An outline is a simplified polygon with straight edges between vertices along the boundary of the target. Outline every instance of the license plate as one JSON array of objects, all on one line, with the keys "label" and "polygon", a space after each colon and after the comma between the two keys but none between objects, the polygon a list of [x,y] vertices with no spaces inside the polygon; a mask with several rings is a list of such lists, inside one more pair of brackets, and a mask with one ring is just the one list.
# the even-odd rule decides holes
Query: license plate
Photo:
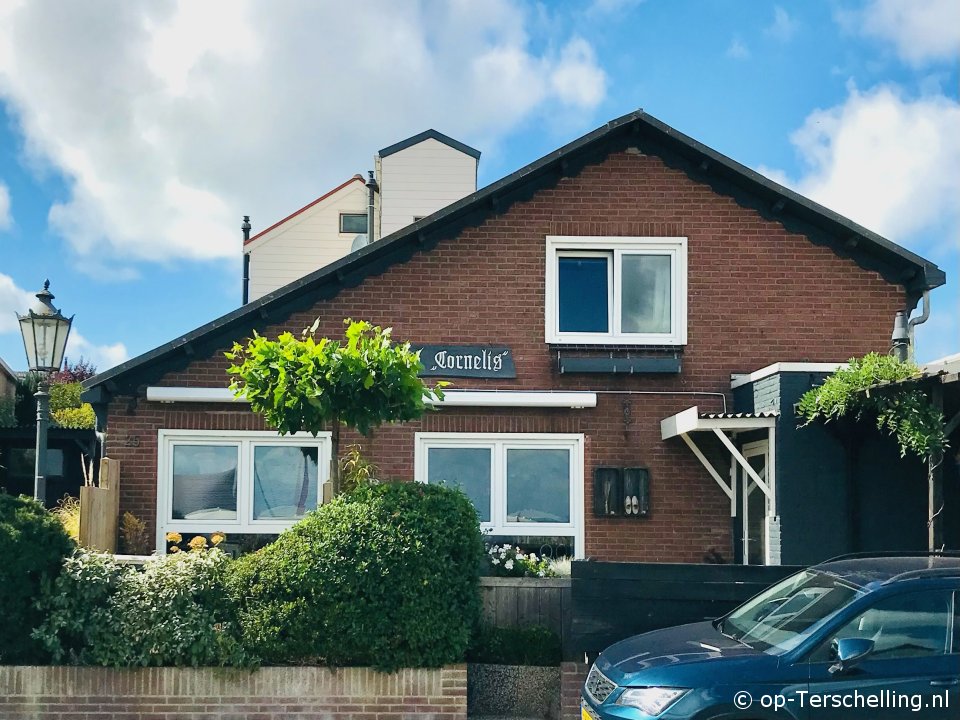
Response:
[{"label": "license plate", "polygon": [[597,716],[590,710],[586,706],[582,704],[581,707],[581,720],[599,720],[598,716]]}]

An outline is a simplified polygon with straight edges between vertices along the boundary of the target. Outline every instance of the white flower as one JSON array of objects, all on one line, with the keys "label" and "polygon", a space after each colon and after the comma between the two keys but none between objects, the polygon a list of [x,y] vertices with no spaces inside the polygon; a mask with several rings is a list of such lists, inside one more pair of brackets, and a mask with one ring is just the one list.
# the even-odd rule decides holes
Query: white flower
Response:
[{"label": "white flower", "polygon": [[504,544],[503,548],[504,550],[508,550],[511,549],[512,546],[509,544]]},{"label": "white flower", "polygon": [[491,562],[492,562],[493,565],[498,565],[500,564],[500,560],[496,558],[493,558]]},{"label": "white flower", "polygon": [[538,561],[537,555],[535,553],[531,553],[529,556],[529,560],[534,563]]},{"label": "white flower", "polygon": [[545,571],[541,570],[538,572],[538,576],[541,577],[545,577]]},{"label": "white flower", "polygon": [[505,564],[505,568],[508,570],[512,570],[514,566],[514,561],[512,560],[507,560]]}]

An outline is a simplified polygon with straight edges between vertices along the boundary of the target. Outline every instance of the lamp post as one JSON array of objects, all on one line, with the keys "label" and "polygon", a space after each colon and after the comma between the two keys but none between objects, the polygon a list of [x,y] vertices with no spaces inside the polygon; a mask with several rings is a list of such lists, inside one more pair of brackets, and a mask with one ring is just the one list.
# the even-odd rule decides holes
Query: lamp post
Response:
[{"label": "lamp post", "polygon": [[36,294],[37,302],[23,315],[17,314],[27,357],[29,370],[40,374],[40,382],[35,396],[37,400],[37,429],[35,459],[35,480],[34,497],[42,503],[46,503],[46,469],[47,431],[49,423],[49,396],[48,373],[60,371],[73,317],[67,318],[51,303],[55,296],[49,290],[49,280],[45,280],[43,289]]}]

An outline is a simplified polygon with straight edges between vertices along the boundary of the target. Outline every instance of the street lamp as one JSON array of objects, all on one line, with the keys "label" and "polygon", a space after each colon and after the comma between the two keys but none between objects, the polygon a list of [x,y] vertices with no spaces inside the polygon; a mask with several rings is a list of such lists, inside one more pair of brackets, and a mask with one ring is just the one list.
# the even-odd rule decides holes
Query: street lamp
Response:
[{"label": "street lamp", "polygon": [[37,400],[37,429],[35,459],[35,482],[34,497],[42,503],[46,503],[46,469],[47,431],[49,423],[49,396],[48,373],[60,371],[73,317],[67,318],[51,304],[54,296],[49,290],[50,282],[46,279],[43,289],[36,294],[37,302],[23,315],[17,314],[27,356],[29,370],[40,374],[40,382],[35,396]]}]

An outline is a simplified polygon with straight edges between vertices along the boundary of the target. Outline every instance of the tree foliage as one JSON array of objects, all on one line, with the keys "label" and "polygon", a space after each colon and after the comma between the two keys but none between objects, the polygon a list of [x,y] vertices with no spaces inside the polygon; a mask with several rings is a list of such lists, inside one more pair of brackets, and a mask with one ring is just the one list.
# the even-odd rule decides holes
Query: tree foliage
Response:
[{"label": "tree foliage", "polygon": [[797,413],[804,421],[802,427],[818,419],[826,422],[851,415],[857,421],[867,417],[874,419],[879,430],[885,430],[896,437],[902,456],[911,451],[923,459],[946,446],[943,415],[931,403],[925,392],[915,385],[899,383],[920,376],[920,368],[912,362],[905,362],[891,356],[871,353],[860,359],[852,358],[847,367],[839,369],[827,378],[823,384],[806,392],[798,403]]},{"label": "tree foliage", "polygon": [[226,356],[232,363],[227,372],[235,377],[230,386],[236,396],[246,398],[254,410],[283,435],[304,430],[314,435],[327,428],[332,430],[333,461],[330,469],[336,495],[339,491],[339,427],[341,423],[366,435],[375,427],[387,422],[401,422],[419,418],[426,409],[425,399],[442,397],[442,382],[430,389],[419,377],[421,366],[418,352],[411,351],[409,343],[397,344],[391,341],[391,330],[373,326],[367,322],[346,320],[346,342],[315,337],[319,319],[298,338],[288,332],[271,341],[256,334],[243,345],[237,342]]}]

